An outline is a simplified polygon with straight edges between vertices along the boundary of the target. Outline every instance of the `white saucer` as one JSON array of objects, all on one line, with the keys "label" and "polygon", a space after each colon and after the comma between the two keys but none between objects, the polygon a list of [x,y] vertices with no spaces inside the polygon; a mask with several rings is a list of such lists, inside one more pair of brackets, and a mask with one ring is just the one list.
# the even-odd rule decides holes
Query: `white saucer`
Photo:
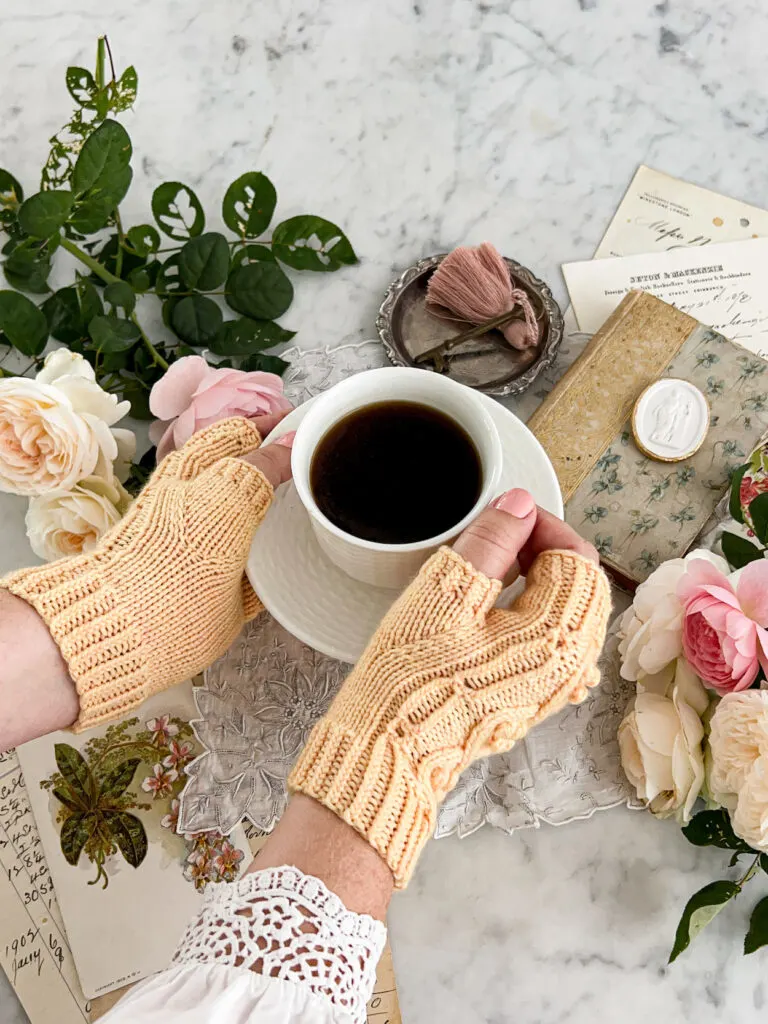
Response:
[{"label": "white saucer", "polygon": [[[265,607],[281,625],[304,643],[330,657],[350,663],[357,660],[387,609],[397,595],[394,591],[370,586],[352,579],[330,562],[317,544],[308,516],[300,502],[293,483],[280,488],[268,513],[255,535],[247,566],[247,575]],[[499,492],[515,487],[526,488],[539,505],[562,518],[563,503],[555,471],[539,442],[518,418],[489,396],[481,396],[492,413],[502,441],[504,456]],[[291,412],[266,440],[271,441],[298,427],[313,399]]]}]

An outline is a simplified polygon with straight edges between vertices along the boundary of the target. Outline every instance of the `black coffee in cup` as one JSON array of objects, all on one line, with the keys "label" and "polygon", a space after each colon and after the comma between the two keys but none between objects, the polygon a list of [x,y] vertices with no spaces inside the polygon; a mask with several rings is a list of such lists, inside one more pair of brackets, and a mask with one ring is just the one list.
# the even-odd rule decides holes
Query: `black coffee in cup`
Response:
[{"label": "black coffee in cup", "polygon": [[310,466],[310,486],[319,510],[335,525],[353,536],[369,541],[390,544],[420,542],[443,533],[461,521],[474,508],[482,489],[482,468],[478,451],[466,431],[455,420],[430,406],[408,401],[381,401],[356,410],[333,425],[317,444]]}]

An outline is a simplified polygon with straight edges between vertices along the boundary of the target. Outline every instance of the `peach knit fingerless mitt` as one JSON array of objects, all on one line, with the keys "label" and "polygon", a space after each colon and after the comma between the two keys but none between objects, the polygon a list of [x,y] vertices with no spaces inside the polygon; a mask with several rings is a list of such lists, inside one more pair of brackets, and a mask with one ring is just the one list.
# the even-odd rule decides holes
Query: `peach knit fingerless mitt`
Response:
[{"label": "peach knit fingerless mitt", "polygon": [[261,436],[248,419],[236,418],[217,423],[195,435],[183,448],[164,459],[125,517],[105,537],[94,552],[13,573],[0,581],[0,585],[30,604],[44,620],[67,665],[79,697],[81,713],[73,727],[77,732],[129,712],[151,695],[195,675],[224,652],[247,621],[262,609],[243,574],[252,535],[268,508],[274,491],[260,471],[237,458],[259,447]]},{"label": "peach knit fingerless mitt", "polygon": [[509,610],[492,609],[502,585],[485,577],[450,549],[442,549],[427,562],[413,583],[392,607],[323,719],[317,724],[288,781],[291,789],[316,799],[361,833],[389,865],[398,888],[406,886],[423,845],[434,830],[438,805],[474,759],[508,749],[534,725],[569,702],[580,702],[599,680],[597,662],[604,640],[610,606],[609,582],[593,562],[566,550],[541,553],[528,575],[526,590]]}]

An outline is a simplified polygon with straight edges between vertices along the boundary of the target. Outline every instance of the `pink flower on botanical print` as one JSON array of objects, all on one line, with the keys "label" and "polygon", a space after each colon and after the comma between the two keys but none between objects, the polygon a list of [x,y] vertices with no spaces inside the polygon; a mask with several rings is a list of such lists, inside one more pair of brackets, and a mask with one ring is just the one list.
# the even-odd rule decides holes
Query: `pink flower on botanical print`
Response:
[{"label": "pink flower on botanical print", "polygon": [[168,829],[175,833],[177,832],[180,805],[180,801],[178,799],[174,798],[171,802],[170,812],[163,817],[160,823],[163,828]]},{"label": "pink flower on botanical print", "polygon": [[152,743],[158,747],[167,745],[171,737],[177,735],[179,731],[178,725],[172,723],[170,714],[166,714],[146,721],[146,729],[152,733]]},{"label": "pink flower on botanical print", "polygon": [[142,790],[152,793],[153,799],[157,799],[171,795],[173,784],[178,778],[178,772],[174,769],[166,770],[162,763],[156,763],[153,768],[153,775],[145,777],[142,783]]},{"label": "pink flower on botanical print", "polygon": [[211,851],[209,847],[205,846],[200,847],[196,845],[187,858],[183,873],[185,878],[193,883],[196,890],[200,891],[204,890],[208,882],[212,880],[213,869]]},{"label": "pink flower on botanical print", "polygon": [[181,771],[191,758],[193,751],[193,745],[189,742],[179,742],[171,739],[168,745],[170,752],[163,760],[163,765],[167,768],[172,768]]},{"label": "pink flower on botanical print", "polygon": [[237,876],[239,866],[244,857],[244,853],[231,844],[228,840],[224,840],[218,847],[217,855],[214,857],[213,865],[221,880],[226,881],[234,881]]},{"label": "pink flower on botanical print", "polygon": [[731,578],[726,577],[708,562],[695,558],[688,565],[677,586],[677,595],[683,606],[683,649],[688,662],[705,683],[721,695],[746,689],[754,683],[761,667],[768,672],[768,577],[768,560],[753,561]]}]

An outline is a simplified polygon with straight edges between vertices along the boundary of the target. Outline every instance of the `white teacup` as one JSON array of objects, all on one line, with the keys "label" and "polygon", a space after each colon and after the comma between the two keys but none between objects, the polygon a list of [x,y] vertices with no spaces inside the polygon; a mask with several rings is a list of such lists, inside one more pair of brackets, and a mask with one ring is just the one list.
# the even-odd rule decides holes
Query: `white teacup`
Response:
[{"label": "white teacup", "polygon": [[[392,367],[367,371],[349,378],[316,398],[298,428],[292,450],[292,474],[299,497],[308,514],[319,545],[332,562],[354,579],[379,587],[402,588],[416,573],[427,557],[441,545],[450,542],[471,522],[496,494],[502,466],[502,445],[495,425],[480,394],[439,374],[417,369]],[[462,427],[473,441],[481,461],[482,487],[478,500],[465,517],[448,530],[422,541],[400,544],[387,544],[361,539],[339,528],[324,515],[315,502],[310,485],[310,468],[317,445],[337,422],[360,408],[385,401],[410,401],[435,408],[451,418]]]}]

